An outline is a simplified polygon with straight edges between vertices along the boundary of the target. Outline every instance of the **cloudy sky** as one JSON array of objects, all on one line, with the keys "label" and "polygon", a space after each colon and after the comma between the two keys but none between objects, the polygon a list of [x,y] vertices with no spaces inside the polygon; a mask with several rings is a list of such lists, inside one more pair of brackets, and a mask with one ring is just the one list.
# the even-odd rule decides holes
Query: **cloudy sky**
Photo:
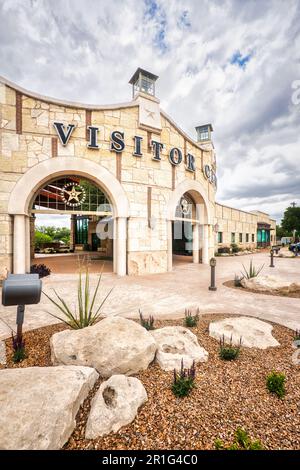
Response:
[{"label": "cloudy sky", "polygon": [[211,122],[214,128],[214,141],[217,153],[219,185],[217,198],[219,202],[246,210],[259,209],[268,212],[279,221],[285,208],[293,201],[300,202],[300,0],[44,0],[0,0],[0,74],[24,87],[37,92],[59,98],[101,104],[127,101],[132,97],[128,81],[138,65],[160,76],[156,89],[163,108],[185,131],[195,138],[194,126]]}]

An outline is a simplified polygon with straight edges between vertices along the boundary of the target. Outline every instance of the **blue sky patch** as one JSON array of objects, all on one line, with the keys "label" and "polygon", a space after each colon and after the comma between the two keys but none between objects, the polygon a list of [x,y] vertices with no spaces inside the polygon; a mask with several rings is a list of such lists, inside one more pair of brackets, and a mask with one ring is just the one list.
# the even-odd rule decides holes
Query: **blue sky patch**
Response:
[{"label": "blue sky patch", "polygon": [[240,51],[236,51],[231,58],[230,63],[236,65],[241,68],[245,69],[246,67],[246,65],[250,60],[252,56],[252,54],[251,53],[247,55],[243,56]]}]

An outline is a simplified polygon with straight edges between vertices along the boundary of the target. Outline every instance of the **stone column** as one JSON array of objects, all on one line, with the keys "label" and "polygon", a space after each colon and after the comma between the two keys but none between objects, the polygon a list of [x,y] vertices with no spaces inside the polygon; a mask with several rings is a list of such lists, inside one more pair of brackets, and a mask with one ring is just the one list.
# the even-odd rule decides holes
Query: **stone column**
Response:
[{"label": "stone column", "polygon": [[205,264],[209,264],[209,227],[206,223],[203,227],[203,235],[202,254],[202,263]]},{"label": "stone column", "polygon": [[194,223],[192,227],[193,233],[193,263],[199,263],[199,225],[196,223]]},{"label": "stone column", "polygon": [[113,221],[113,272],[116,273],[117,273],[117,218],[114,218]]},{"label": "stone column", "polygon": [[24,274],[26,267],[26,230],[25,215],[14,215],[13,243],[13,270],[14,274]]},{"label": "stone column", "polygon": [[119,217],[117,220],[117,244],[116,242],[117,248],[117,274],[120,276],[125,276],[127,272],[127,218],[123,217]]},{"label": "stone column", "polygon": [[172,271],[172,267],[173,249],[172,228],[172,222],[173,221],[169,220],[167,222],[167,269],[168,271]]},{"label": "stone column", "polygon": [[30,273],[31,258],[30,233],[30,218],[31,217],[25,216],[25,269],[26,273]]}]

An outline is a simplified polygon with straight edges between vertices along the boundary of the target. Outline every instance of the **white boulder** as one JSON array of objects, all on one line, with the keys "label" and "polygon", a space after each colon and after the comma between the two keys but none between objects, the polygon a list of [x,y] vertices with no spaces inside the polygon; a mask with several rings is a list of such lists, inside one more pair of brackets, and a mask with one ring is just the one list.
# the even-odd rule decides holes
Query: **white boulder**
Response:
[{"label": "white boulder", "polygon": [[185,368],[190,368],[195,360],[195,363],[208,361],[208,353],[204,348],[199,345],[197,338],[189,329],[179,326],[171,326],[151,331],[151,333],[155,340],[157,345],[156,359],[161,368],[167,371],[176,369],[179,370],[181,366],[181,362],[183,359],[183,364]]},{"label": "white boulder", "polygon": [[242,316],[237,317],[233,317],[222,320],[211,322],[209,326],[209,335],[218,340],[224,336],[225,342],[229,343],[232,337],[232,343],[237,346],[242,338],[242,346],[247,347],[253,347],[261,349],[265,349],[271,347],[280,346],[279,342],[272,336],[272,332],[273,328],[271,324],[255,318]]},{"label": "white boulder", "polygon": [[98,378],[98,374],[94,369],[86,367],[62,366],[58,367],[37,367],[6,369],[0,370],[0,449],[8,450],[51,450],[60,449],[68,440],[76,425],[75,418],[80,406]]},{"label": "white boulder", "polygon": [[264,292],[268,291],[272,292],[285,293],[300,292],[300,283],[292,283],[288,280],[279,278],[275,276],[270,275],[260,276],[260,275],[253,278],[248,279],[244,278],[241,281],[242,286],[246,288],[258,291]]},{"label": "white boulder", "polygon": [[93,367],[99,372],[102,377],[109,377],[116,374],[122,374],[131,375],[136,373],[141,370],[146,369],[153,360],[155,356],[156,348],[156,344],[150,333],[144,328],[136,322],[120,317],[107,317],[96,324],[96,325],[77,330],[66,330],[54,334],[51,339],[50,343],[51,347],[51,356],[54,364],[64,364],[83,365]]},{"label": "white boulder", "polygon": [[121,427],[131,423],[134,419],[140,406],[147,401],[147,393],[142,383],[137,378],[129,377],[122,375],[114,375],[106,381],[102,383],[98,391],[92,401],[90,414],[87,422],[85,438],[90,439],[109,434],[111,432],[117,432]]}]

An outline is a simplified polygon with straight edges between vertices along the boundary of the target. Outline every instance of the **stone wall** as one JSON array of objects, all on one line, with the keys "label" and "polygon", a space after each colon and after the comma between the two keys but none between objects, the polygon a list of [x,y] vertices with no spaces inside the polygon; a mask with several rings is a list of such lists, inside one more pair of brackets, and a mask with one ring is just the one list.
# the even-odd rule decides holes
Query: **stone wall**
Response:
[{"label": "stone wall", "polygon": [[[160,129],[153,129],[140,123],[140,106],[138,100],[112,109],[103,109],[99,107],[88,111],[81,105],[55,103],[51,100],[27,95],[0,82],[0,215],[1,219],[0,246],[0,276],[4,276],[6,269],[12,270],[12,218],[7,213],[10,194],[16,182],[28,170],[46,159],[65,157],[72,157],[91,160],[104,167],[121,182],[129,202],[130,212],[128,221],[127,264],[129,274],[155,273],[167,271],[167,208],[173,190],[183,181],[196,179],[203,187],[209,202],[210,209],[214,214],[215,190],[203,174],[203,164],[214,165],[215,157],[211,146],[201,148],[183,133],[164,113],[160,114]],[[175,168],[169,161],[168,157],[171,147],[179,147],[185,156],[188,152],[195,156],[196,173],[187,170],[184,162]],[[67,146],[62,146],[53,127],[54,120],[67,124],[77,124],[73,133]],[[112,130],[124,131],[125,139],[125,149],[120,156],[110,150],[110,139]],[[100,129],[98,150],[87,148],[86,124],[97,125]],[[160,161],[153,160],[153,152],[149,145],[151,139],[158,140],[164,144]],[[142,157],[133,156],[134,135],[142,136]],[[210,227],[210,251],[213,252],[213,235]],[[151,188],[151,199],[149,203],[149,188]],[[151,213],[151,225],[149,219]]]},{"label": "stone wall", "polygon": [[[230,246],[232,242],[230,234],[235,233],[235,242],[241,249],[252,249],[256,247],[257,241],[257,226],[258,222],[264,222],[271,225],[271,243],[275,245],[276,237],[276,221],[270,218],[268,214],[257,211],[247,212],[229,207],[216,203],[215,208],[215,222],[218,226],[218,231],[223,233],[223,242],[218,244],[217,233],[215,233],[215,240],[216,248],[226,246]],[[246,234],[249,234],[249,242],[246,242]],[[242,234],[242,241],[240,243],[239,234]],[[252,235],[254,235],[254,241],[252,241]]]}]

